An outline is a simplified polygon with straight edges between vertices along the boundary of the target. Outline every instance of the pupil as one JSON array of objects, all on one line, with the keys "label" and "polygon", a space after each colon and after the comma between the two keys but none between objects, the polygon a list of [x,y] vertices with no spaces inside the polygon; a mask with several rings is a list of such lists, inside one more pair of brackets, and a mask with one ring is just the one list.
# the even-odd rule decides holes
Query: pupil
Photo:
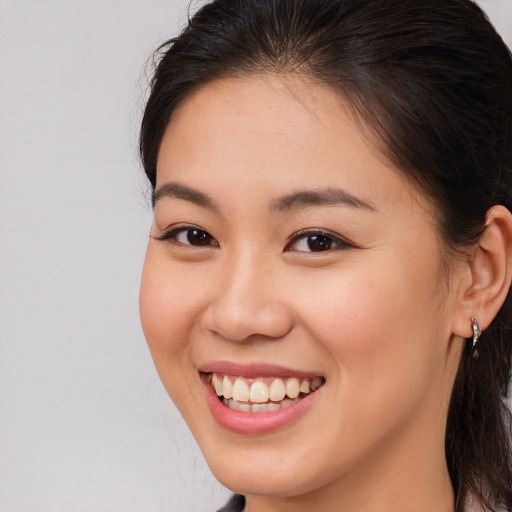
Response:
[{"label": "pupil", "polygon": [[322,235],[316,235],[308,237],[308,248],[312,251],[316,251],[316,252],[330,249],[332,245],[332,240],[330,237]]},{"label": "pupil", "polygon": [[205,232],[200,230],[189,230],[187,234],[187,237],[190,244],[195,245],[207,245],[211,242],[210,241],[209,235]]}]

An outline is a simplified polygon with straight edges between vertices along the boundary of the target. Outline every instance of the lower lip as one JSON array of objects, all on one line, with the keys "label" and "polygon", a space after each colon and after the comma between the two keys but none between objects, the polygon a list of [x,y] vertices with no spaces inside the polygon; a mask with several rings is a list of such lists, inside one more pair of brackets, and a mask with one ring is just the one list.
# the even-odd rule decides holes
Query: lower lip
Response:
[{"label": "lower lip", "polygon": [[310,394],[296,403],[285,408],[272,411],[257,413],[246,413],[233,410],[226,406],[219,398],[212,387],[206,374],[202,374],[201,377],[206,390],[207,400],[211,413],[217,422],[224,428],[234,433],[246,435],[254,435],[263,434],[277,430],[293,423],[299,419],[311,406],[318,395],[318,390]]}]

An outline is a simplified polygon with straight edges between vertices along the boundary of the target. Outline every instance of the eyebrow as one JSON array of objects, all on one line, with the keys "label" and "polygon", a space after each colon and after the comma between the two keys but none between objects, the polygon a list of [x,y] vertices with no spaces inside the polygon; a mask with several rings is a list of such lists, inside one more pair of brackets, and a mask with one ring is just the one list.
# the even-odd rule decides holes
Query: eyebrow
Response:
[{"label": "eyebrow", "polygon": [[[271,201],[270,205],[270,209],[274,211],[281,212],[299,209],[314,206],[329,206],[344,205],[353,207],[366,209],[372,211],[378,211],[374,204],[370,201],[356,196],[341,188],[328,188],[319,190],[300,190],[277,198]],[[164,184],[153,192],[152,199],[153,208],[158,200],[164,197],[175,198],[191,202],[199,206],[216,212],[220,212],[220,208],[214,200],[205,193],[191,187],[175,182],[169,182]]]},{"label": "eyebrow", "polygon": [[344,205],[352,207],[361,208],[373,211],[378,211],[374,204],[370,201],[356,196],[341,188],[328,188],[319,190],[305,190],[299,191],[283,196],[272,201],[271,206],[272,209],[279,212],[293,210],[313,206],[329,206]]},{"label": "eyebrow", "polygon": [[208,195],[196,189],[174,182],[169,182],[164,184],[153,192],[152,197],[152,204],[154,208],[157,201],[164,197],[175,198],[191,202],[201,207],[218,212],[220,210],[215,201]]}]

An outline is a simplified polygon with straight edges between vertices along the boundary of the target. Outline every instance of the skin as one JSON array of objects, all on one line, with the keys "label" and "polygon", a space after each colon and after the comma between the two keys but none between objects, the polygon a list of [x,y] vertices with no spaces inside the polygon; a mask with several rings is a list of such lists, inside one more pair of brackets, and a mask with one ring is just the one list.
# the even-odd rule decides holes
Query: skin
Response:
[{"label": "skin", "polygon": [[[367,140],[339,95],[329,88],[300,79],[254,76],[219,80],[196,90],[183,101],[171,120],[162,141],[157,165],[157,191],[174,182],[208,195],[215,208],[187,198],[162,194],[155,203],[154,222],[143,273],[140,300],[142,325],[161,380],[195,436],[213,473],[228,488],[247,495],[248,512],[317,510],[345,512],[454,511],[454,498],[443,451],[449,399],[465,337],[471,334],[468,310],[458,336],[454,325],[462,325],[461,310],[469,307],[461,298],[473,276],[466,265],[451,259],[449,277],[440,261],[448,257],[440,245],[433,207]],[[221,427],[211,415],[197,368],[218,360],[240,363],[272,363],[323,376],[327,380],[310,409],[296,421],[274,432],[249,436],[232,433]],[[299,204],[286,208],[276,208],[276,200],[298,191],[341,188],[365,204]],[[307,237],[293,238],[301,230],[328,231],[335,241],[329,250],[310,252]],[[192,245],[187,237],[188,224],[208,234],[207,245]],[[184,225],[184,230],[169,240],[158,239],[171,228]]]}]

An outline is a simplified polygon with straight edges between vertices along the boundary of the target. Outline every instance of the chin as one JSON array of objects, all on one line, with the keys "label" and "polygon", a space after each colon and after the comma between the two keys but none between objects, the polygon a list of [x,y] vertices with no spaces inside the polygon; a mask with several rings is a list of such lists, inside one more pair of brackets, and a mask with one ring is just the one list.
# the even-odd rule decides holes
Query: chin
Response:
[{"label": "chin", "polygon": [[313,490],[317,486],[312,482],[308,481],[307,475],[304,475],[300,467],[296,470],[287,469],[285,465],[281,465],[278,461],[274,461],[267,465],[259,466],[256,460],[253,465],[245,467],[236,466],[227,467],[223,464],[210,466],[212,472],[217,480],[224,486],[237,494],[276,497],[288,497],[297,496]]},{"label": "chin", "polygon": [[[320,462],[323,458],[322,453],[312,461],[298,448],[295,441],[288,443],[282,439],[276,439],[264,441],[260,439],[260,443],[256,442],[245,449],[237,443],[225,444],[221,443],[217,444],[210,442],[208,447],[200,446],[212,473],[221,484],[233,492],[245,495],[249,495],[273,497],[290,497],[303,495],[314,491],[328,484],[339,472],[339,468],[332,465],[332,460],[323,468]],[[310,453],[315,450],[310,446]],[[240,439],[242,446],[245,440]]]}]

